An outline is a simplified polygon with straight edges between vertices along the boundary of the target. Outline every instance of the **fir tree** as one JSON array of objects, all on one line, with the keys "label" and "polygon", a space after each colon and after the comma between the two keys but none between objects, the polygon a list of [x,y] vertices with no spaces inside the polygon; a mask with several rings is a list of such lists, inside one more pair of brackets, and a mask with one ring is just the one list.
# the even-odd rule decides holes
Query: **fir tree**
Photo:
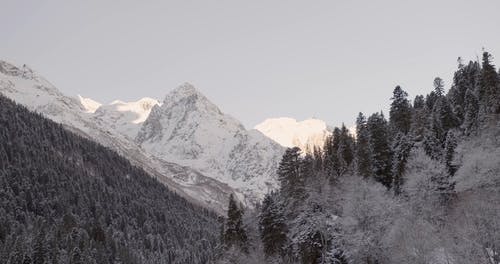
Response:
[{"label": "fir tree", "polygon": [[227,218],[225,226],[224,239],[224,244],[229,248],[234,246],[247,253],[248,251],[248,238],[245,230],[243,226],[243,222],[242,218],[243,214],[243,210],[238,206],[235,199],[231,193],[229,200],[229,204],[227,214]]},{"label": "fir tree", "polygon": [[367,125],[370,136],[370,142],[372,157],[373,172],[376,180],[382,183],[388,188],[390,188],[392,183],[392,174],[391,176],[392,166],[391,162],[392,160],[392,154],[390,146],[390,142],[388,130],[388,126],[387,122],[382,113],[375,113],[368,118]]},{"label": "fir tree", "polygon": [[417,95],[414,100],[414,104],[412,116],[410,132],[412,137],[416,142],[420,142],[424,139],[425,131],[428,125],[429,118],[428,116],[428,112],[427,108],[425,104],[425,100],[423,95]]},{"label": "fir tree", "polygon": [[466,135],[469,135],[475,131],[477,130],[478,124],[479,103],[477,98],[473,91],[469,88],[466,92],[465,99],[465,103],[464,120],[462,126],[464,130]]},{"label": "fir tree", "polygon": [[399,133],[394,141],[392,148],[394,153],[393,156],[392,168],[393,182],[393,188],[395,195],[399,195],[401,192],[401,188],[403,184],[403,175],[405,171],[407,161],[411,150],[413,146],[413,143],[409,137],[410,136],[400,133]]},{"label": "fir tree", "polygon": [[390,109],[390,119],[389,117],[391,129],[396,133],[400,132],[406,134],[409,132],[411,124],[411,112],[412,112],[410,103],[407,98],[408,94],[400,86],[396,86],[393,92],[393,96],[391,99],[392,101]]},{"label": "fir tree", "polygon": [[366,178],[372,175],[372,161],[371,157],[372,157],[370,145],[370,137],[365,117],[363,113],[359,113],[356,122],[356,168],[358,175],[362,176]]},{"label": "fir tree", "polygon": [[297,146],[293,148],[288,148],[285,152],[279,165],[277,174],[280,183],[281,193],[287,197],[294,199],[300,199],[304,193],[303,186],[304,188],[304,178],[301,174],[301,159],[300,155],[301,151]]},{"label": "fir tree", "polygon": [[444,96],[444,82],[440,77],[436,77],[433,82],[434,87],[434,91],[437,97],[441,97]]},{"label": "fir tree", "polygon": [[276,194],[273,193],[266,195],[262,203],[262,208],[259,217],[259,223],[260,235],[266,256],[283,255],[285,246],[287,239],[287,233],[286,220],[284,214],[284,207],[280,203],[276,201]]},{"label": "fir tree", "polygon": [[483,53],[481,74],[479,79],[478,92],[478,97],[480,104],[480,114],[485,115],[492,113],[500,113],[500,89],[499,78],[497,74],[494,66],[491,61],[491,55],[487,52]]}]

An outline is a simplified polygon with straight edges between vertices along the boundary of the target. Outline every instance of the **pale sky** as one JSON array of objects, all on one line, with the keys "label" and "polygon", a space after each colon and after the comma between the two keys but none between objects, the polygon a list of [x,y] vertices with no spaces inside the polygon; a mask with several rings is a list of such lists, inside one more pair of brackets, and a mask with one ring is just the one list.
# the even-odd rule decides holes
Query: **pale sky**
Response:
[{"label": "pale sky", "polygon": [[431,91],[434,77],[441,76],[449,87],[458,55],[469,61],[480,55],[483,47],[500,59],[500,0],[406,1],[402,0],[384,1],[237,1],[122,1],[94,0],[90,1],[0,0],[0,59],[19,64],[27,64],[44,76],[63,92],[72,96],[81,95],[105,103],[118,99],[129,101],[148,96],[162,100],[167,93],[183,82],[191,82],[225,112],[239,119],[248,129],[270,117],[319,118],[334,126],[342,123],[353,124],[358,111],[369,113],[387,109],[393,88],[399,84],[413,96]]}]

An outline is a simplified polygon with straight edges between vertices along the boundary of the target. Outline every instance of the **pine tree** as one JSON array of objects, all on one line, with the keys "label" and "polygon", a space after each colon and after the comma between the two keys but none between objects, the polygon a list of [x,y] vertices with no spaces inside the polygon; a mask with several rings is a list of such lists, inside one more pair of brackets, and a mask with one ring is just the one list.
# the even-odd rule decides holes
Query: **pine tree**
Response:
[{"label": "pine tree", "polygon": [[413,143],[409,137],[410,136],[400,133],[398,133],[394,141],[392,149],[394,153],[393,158],[392,166],[393,184],[393,188],[395,195],[399,195],[401,192],[401,188],[403,184],[403,175],[405,171],[407,161],[411,150],[413,146]]},{"label": "pine tree", "polygon": [[370,142],[370,137],[367,125],[365,116],[360,112],[357,118],[356,123],[356,166],[357,174],[366,178],[372,175],[372,164]]},{"label": "pine tree", "polygon": [[446,133],[451,129],[458,127],[459,123],[458,119],[456,117],[453,112],[451,105],[446,97],[442,96],[437,99],[434,105],[433,112],[432,110],[431,128],[439,142],[441,142],[440,146],[444,147],[444,142],[446,138]]},{"label": "pine tree", "polygon": [[478,90],[478,97],[480,105],[480,113],[483,115],[487,115],[491,113],[500,113],[500,81],[494,66],[491,62],[491,55],[487,52],[483,53],[481,74],[479,79]]},{"label": "pine tree", "polygon": [[332,181],[334,181],[345,173],[350,169],[354,159],[354,139],[347,129],[343,123],[341,128],[336,127],[333,132],[331,136],[329,136],[325,142],[324,160],[325,164],[324,165],[327,173]]},{"label": "pine tree", "polygon": [[412,112],[410,103],[407,98],[408,94],[400,86],[396,86],[393,92],[393,96],[391,99],[392,101],[390,109],[390,116],[389,120],[391,128],[394,134],[400,132],[406,134],[409,132],[411,124],[411,112]]},{"label": "pine tree", "polygon": [[440,77],[436,77],[433,82],[434,86],[434,91],[437,97],[441,97],[444,96],[444,82]]},{"label": "pine tree", "polygon": [[466,92],[465,99],[465,103],[464,120],[462,126],[464,130],[466,135],[470,135],[472,133],[477,130],[478,124],[479,103],[477,98],[473,91],[469,88]]},{"label": "pine tree", "polygon": [[382,113],[375,113],[368,118],[367,125],[370,136],[370,143],[372,156],[373,172],[376,180],[382,183],[388,188],[390,188],[392,183],[392,174],[391,176],[392,166],[391,162],[392,160],[392,152],[390,146],[390,142],[387,122]]},{"label": "pine tree", "polygon": [[287,239],[287,233],[286,220],[284,214],[284,208],[280,203],[276,201],[276,194],[272,193],[266,195],[262,203],[262,208],[259,217],[259,225],[260,235],[266,256],[283,255],[285,246]]},{"label": "pine tree", "polygon": [[227,214],[227,218],[225,226],[226,228],[224,234],[224,243],[229,249],[231,246],[235,246],[244,252],[248,252],[248,238],[245,230],[243,226],[243,219],[242,221],[243,212],[241,208],[237,204],[235,200],[233,195],[231,193],[229,200],[229,204]]},{"label": "pine tree", "polygon": [[301,159],[300,155],[301,151],[297,146],[293,148],[288,148],[285,152],[279,165],[277,173],[280,184],[281,192],[284,196],[293,199],[299,199],[303,196],[304,192],[304,178],[301,174]]},{"label": "pine tree", "polygon": [[428,126],[429,116],[427,108],[425,104],[425,100],[423,95],[419,95],[415,97],[414,102],[411,124],[410,132],[413,139],[417,142],[421,142],[424,138],[426,127]]}]

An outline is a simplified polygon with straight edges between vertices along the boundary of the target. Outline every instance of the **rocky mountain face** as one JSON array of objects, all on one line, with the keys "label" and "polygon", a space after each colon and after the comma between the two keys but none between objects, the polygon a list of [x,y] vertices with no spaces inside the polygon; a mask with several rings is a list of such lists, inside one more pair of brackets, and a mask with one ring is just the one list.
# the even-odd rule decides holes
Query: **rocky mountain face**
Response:
[{"label": "rocky mountain face", "polygon": [[277,187],[276,169],[284,148],[256,130],[247,130],[235,119],[223,113],[212,103],[191,85],[185,83],[167,95],[162,104],[152,98],[145,98],[135,102],[128,103],[116,101],[108,105],[103,105],[91,99],[82,97],[74,98],[64,95],[45,79],[26,66],[19,67],[0,60],[0,93],[63,125],[70,130],[100,143],[116,151],[134,164],[143,168],[149,173],[178,193],[205,206],[221,211],[225,208],[229,194],[233,193],[246,205],[251,206],[270,190]]},{"label": "rocky mountain face", "polygon": [[[61,124],[70,130],[80,135],[93,140],[116,151],[117,153],[131,161],[134,165],[142,167],[146,171],[172,190],[193,202],[197,203],[220,212],[226,207],[229,194],[235,192],[227,184],[208,177],[194,169],[155,157],[142,150],[135,142],[111,127],[106,126],[107,121],[94,114],[77,99],[66,96],[59,91],[53,85],[26,66],[19,67],[0,60],[0,93],[9,98]],[[137,124],[138,129],[141,124]]]},{"label": "rocky mountain face", "polygon": [[154,106],[160,104],[157,100],[146,97],[134,102],[125,102],[117,100],[108,105],[102,105],[95,110],[92,117],[99,122],[101,126],[106,127],[123,135],[132,140],[135,138],[142,124],[147,118],[151,110]]},{"label": "rocky mountain face", "polygon": [[221,112],[219,108],[211,102],[190,84],[185,83],[167,95],[161,105],[154,106],[149,116],[142,126],[136,138],[136,142],[147,152],[157,157],[172,161],[185,166],[189,166],[212,178],[228,184],[238,192],[239,198],[247,204],[252,204],[261,199],[265,193],[278,186],[275,171],[285,149],[256,130],[246,130],[242,124],[232,117]]},{"label": "rocky mountain face", "polygon": [[322,148],[327,137],[332,134],[332,129],[324,121],[317,119],[309,119],[300,121],[290,118],[273,118],[268,119],[254,127],[255,129],[263,133],[263,134],[277,142],[284,147],[298,147],[307,152],[312,150],[316,147]]}]

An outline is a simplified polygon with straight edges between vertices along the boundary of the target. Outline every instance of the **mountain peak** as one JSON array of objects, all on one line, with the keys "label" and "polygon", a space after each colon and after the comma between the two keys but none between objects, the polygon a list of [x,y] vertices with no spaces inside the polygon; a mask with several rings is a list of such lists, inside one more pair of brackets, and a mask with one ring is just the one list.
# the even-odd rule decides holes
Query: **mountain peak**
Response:
[{"label": "mountain peak", "polygon": [[288,147],[298,147],[304,150],[311,150],[315,147],[322,147],[327,136],[331,134],[331,130],[323,120],[316,119],[312,118],[301,121],[292,118],[283,117],[279,118],[272,118],[268,119],[254,127],[254,128],[283,146]]},{"label": "mountain peak", "polygon": [[83,107],[86,113],[94,113],[102,104],[90,98],[86,98],[81,96],[82,95],[77,95],[77,97],[80,103]]},{"label": "mountain peak", "polygon": [[169,93],[167,95],[164,101],[168,100],[171,101],[173,100],[176,101],[186,98],[195,96],[197,97],[201,97],[205,98],[204,95],[199,92],[191,83],[185,82],[177,87]]},{"label": "mountain peak", "polygon": [[211,113],[222,114],[218,107],[214,104],[204,95],[190,83],[185,82],[167,94],[165,98],[161,107],[165,110],[179,107],[183,109],[188,112],[198,112]]}]

